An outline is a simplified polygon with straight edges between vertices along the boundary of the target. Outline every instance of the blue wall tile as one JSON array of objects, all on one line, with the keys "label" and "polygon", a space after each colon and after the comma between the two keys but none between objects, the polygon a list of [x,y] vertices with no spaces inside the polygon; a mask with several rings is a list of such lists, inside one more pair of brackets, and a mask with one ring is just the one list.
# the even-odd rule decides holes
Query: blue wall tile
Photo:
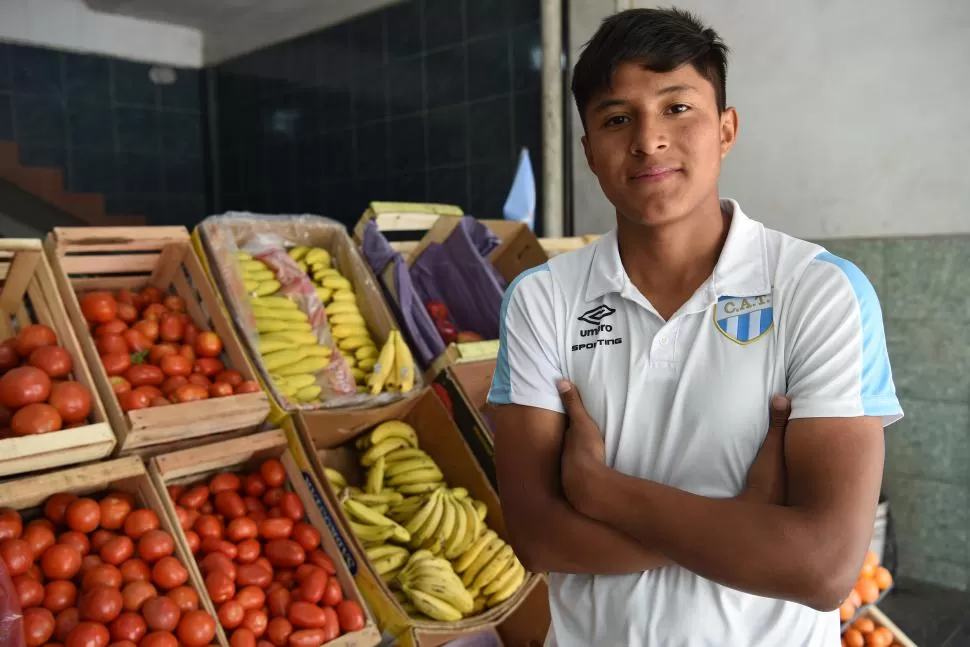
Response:
[{"label": "blue wall tile", "polygon": [[513,90],[517,91],[537,89],[540,85],[541,75],[541,37],[540,26],[537,22],[520,26],[514,29],[512,33],[513,61],[512,82]]},{"label": "blue wall tile", "polygon": [[428,113],[428,163],[431,167],[444,165],[467,164],[467,143],[469,127],[468,106],[461,104],[433,111]]},{"label": "blue wall tile", "polygon": [[423,202],[427,200],[426,171],[421,171],[396,174],[389,176],[389,189],[395,200],[418,202]]},{"label": "blue wall tile", "polygon": [[387,55],[389,60],[413,55],[422,51],[422,29],[421,6],[420,0],[406,0],[392,5],[385,10]]},{"label": "blue wall tile", "polygon": [[49,146],[25,144],[19,147],[19,155],[20,161],[24,166],[39,167],[49,167],[64,169],[67,167],[67,152],[65,148],[61,146]]},{"label": "blue wall tile", "polygon": [[171,109],[196,113],[200,112],[202,105],[202,89],[203,73],[197,70],[179,69],[176,73],[176,80],[170,85],[158,86],[160,105],[163,109]]},{"label": "blue wall tile", "polygon": [[10,59],[10,46],[4,43],[0,43],[0,93],[9,90],[12,85],[10,75],[11,68]]},{"label": "blue wall tile", "polygon": [[469,166],[470,189],[468,213],[478,218],[489,219],[503,219],[502,209],[510,187],[514,170],[511,162],[492,162],[494,163],[473,164]]},{"label": "blue wall tile", "polygon": [[64,75],[66,96],[69,102],[83,102],[107,105],[111,103],[111,87],[110,60],[102,57],[72,53],[64,53]]},{"label": "blue wall tile", "polygon": [[164,192],[168,195],[202,195],[205,191],[205,171],[202,158],[183,155],[177,156],[166,156],[162,158],[164,187]]},{"label": "blue wall tile", "polygon": [[431,50],[462,41],[464,37],[464,32],[462,4],[461,0],[423,0],[423,15],[426,50]]},{"label": "blue wall tile", "polygon": [[511,11],[511,19],[514,24],[521,24],[540,20],[540,4],[539,0],[510,0],[512,6]]},{"label": "blue wall tile", "polygon": [[510,21],[510,11],[509,4],[518,0],[465,0],[466,24],[467,37],[471,39],[480,36],[506,30]]},{"label": "blue wall tile", "polygon": [[367,122],[387,118],[387,106],[386,97],[387,93],[386,82],[387,73],[385,66],[381,65],[370,69],[361,70],[354,76],[353,105],[354,117],[358,123]]},{"label": "blue wall tile", "polygon": [[69,101],[67,109],[69,129],[69,143],[72,148],[111,151],[116,150],[112,112],[110,106],[97,104]]},{"label": "blue wall tile", "polygon": [[158,154],[154,154],[130,152],[121,152],[118,157],[120,184],[120,189],[124,194],[139,195],[154,195],[162,192],[161,171]]},{"label": "blue wall tile", "polygon": [[427,164],[425,145],[425,133],[424,118],[420,116],[396,119],[390,121],[388,134],[389,168],[392,172],[408,171],[418,168],[425,168]]},{"label": "blue wall tile", "polygon": [[124,106],[116,106],[115,115],[118,137],[118,150],[126,152],[134,152],[155,153],[159,152],[159,114],[156,110]]},{"label": "blue wall tile", "polygon": [[424,109],[424,101],[423,60],[420,56],[408,59],[393,61],[388,65],[387,86],[387,99],[389,116],[393,117],[417,112]]},{"label": "blue wall tile", "polygon": [[466,98],[466,53],[464,44],[427,54],[425,58],[425,76],[427,80],[427,108],[431,109],[464,102]]},{"label": "blue wall tile", "polygon": [[59,95],[63,93],[62,71],[63,55],[60,51],[19,45],[9,45],[13,82],[12,87],[14,92],[54,95]]},{"label": "blue wall tile", "polygon": [[357,175],[363,179],[370,175],[386,174],[388,167],[388,148],[387,125],[384,121],[375,123],[357,126],[356,139],[358,153],[356,159]]},{"label": "blue wall tile", "polygon": [[475,126],[469,130],[470,142],[470,159],[473,163],[494,160],[509,160],[512,156],[511,146],[512,138],[512,98],[506,95],[481,102],[474,103],[469,106],[469,122]]},{"label": "blue wall tile", "polygon": [[468,170],[466,166],[431,169],[428,172],[428,199],[435,202],[456,205],[465,210],[469,209],[468,190]]},{"label": "blue wall tile", "polygon": [[387,51],[385,39],[385,12],[379,11],[367,14],[354,19],[349,23],[348,28],[350,35],[350,46],[355,58],[353,62],[355,69],[366,69],[387,62]]},{"label": "blue wall tile", "polygon": [[509,37],[507,33],[497,35],[474,41],[468,43],[468,62],[469,100],[473,100],[510,92]]},{"label": "blue wall tile", "polygon": [[62,145],[65,140],[65,113],[63,97],[56,95],[16,94],[13,98],[15,133],[16,141],[21,144],[50,145]]},{"label": "blue wall tile", "polygon": [[111,151],[87,150],[72,149],[70,155],[70,172],[67,178],[67,190],[75,192],[88,192],[109,195],[118,193],[120,188],[116,158],[116,154]]},{"label": "blue wall tile", "polygon": [[155,108],[157,101],[157,86],[150,80],[149,71],[152,66],[148,64],[119,60],[113,60],[111,68],[114,100],[121,104],[141,106]]},{"label": "blue wall tile", "polygon": [[197,156],[202,154],[202,123],[198,116],[193,114],[169,112],[161,112],[160,117],[160,129],[162,149],[167,155],[176,155],[181,154]]},{"label": "blue wall tile", "polygon": [[13,109],[10,96],[5,94],[0,94],[0,139],[11,139],[14,137],[13,114]]}]

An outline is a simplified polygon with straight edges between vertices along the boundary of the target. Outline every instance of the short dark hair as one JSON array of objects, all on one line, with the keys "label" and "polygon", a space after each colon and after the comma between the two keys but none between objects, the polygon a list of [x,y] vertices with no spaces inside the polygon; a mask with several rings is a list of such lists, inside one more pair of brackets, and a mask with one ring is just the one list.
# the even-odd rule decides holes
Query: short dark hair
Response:
[{"label": "short dark hair", "polygon": [[672,8],[668,9],[633,9],[620,12],[606,18],[592,38],[586,45],[575,66],[572,82],[572,91],[585,129],[586,123],[585,110],[596,95],[609,89],[616,70],[622,62],[639,62],[652,71],[663,73],[671,71],[685,64],[690,64],[713,85],[719,112],[726,109],[726,73],[728,48],[713,29],[706,26],[694,15],[686,11]]}]

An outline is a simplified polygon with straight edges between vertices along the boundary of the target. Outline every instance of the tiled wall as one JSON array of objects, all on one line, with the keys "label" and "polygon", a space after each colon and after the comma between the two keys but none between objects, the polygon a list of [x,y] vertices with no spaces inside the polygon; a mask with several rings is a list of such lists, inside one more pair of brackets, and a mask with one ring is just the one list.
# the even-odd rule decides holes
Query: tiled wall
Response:
[{"label": "tiled wall", "polygon": [[867,274],[880,296],[895,383],[906,417],[887,429],[887,452],[884,485],[896,523],[901,573],[916,578],[970,591],[970,272],[970,236],[820,242],[834,253],[854,261]]},{"label": "tiled wall", "polygon": [[539,63],[539,0],[407,0],[383,10],[222,64],[214,69],[218,104],[221,197],[220,209],[240,208],[270,212],[310,211],[352,224],[370,200],[433,201],[457,204],[478,217],[501,218],[501,209],[511,184],[519,147],[529,147],[537,179],[541,175]]},{"label": "tiled wall", "polygon": [[176,69],[177,79],[172,85],[156,85],[149,79],[150,64],[35,47],[0,43],[0,139],[18,142],[22,165],[56,167],[63,171],[66,191],[104,193],[109,213],[139,214],[148,216],[152,224],[193,224],[205,215],[206,174],[203,153],[203,126],[200,71],[189,69]]}]

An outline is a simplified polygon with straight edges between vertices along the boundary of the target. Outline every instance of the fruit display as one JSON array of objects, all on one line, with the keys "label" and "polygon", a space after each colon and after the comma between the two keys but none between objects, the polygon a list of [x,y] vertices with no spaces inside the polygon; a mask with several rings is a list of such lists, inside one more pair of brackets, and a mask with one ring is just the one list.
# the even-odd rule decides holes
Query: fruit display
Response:
[{"label": "fruit display", "polygon": [[424,305],[434,323],[437,330],[445,344],[482,341],[483,337],[479,333],[469,330],[459,331],[451,319],[446,305],[439,301],[429,301]]},{"label": "fruit display", "polygon": [[0,343],[0,438],[41,434],[87,425],[92,407],[92,394],[84,385],[72,379],[73,363],[71,355],[58,344],[57,334],[48,326],[43,324],[33,324],[25,327],[13,337]]},{"label": "fruit display", "polygon": [[407,613],[415,619],[454,622],[500,604],[511,597],[526,580],[527,573],[508,544],[486,525],[486,504],[472,498],[465,488],[448,486],[440,469],[431,456],[420,448],[415,429],[403,421],[394,420],[382,423],[356,441],[359,462],[366,475],[362,487],[350,485],[345,475],[332,468],[325,468],[325,476],[336,491],[351,529],[361,543],[372,566]]},{"label": "fruit display", "polygon": [[88,325],[97,351],[122,410],[127,411],[259,391],[259,386],[254,380],[245,380],[237,370],[226,367],[221,358],[224,343],[217,333],[200,329],[187,314],[185,302],[178,295],[166,294],[156,287],[149,286],[137,292],[125,288],[114,294],[107,291],[87,292],[78,296],[81,312]]},{"label": "fruit display", "polygon": [[352,282],[338,270],[329,251],[316,247],[298,246],[289,249],[287,253],[309,277],[315,286],[316,294],[323,305],[334,343],[348,365],[360,391],[376,395],[384,391],[410,392],[414,385],[414,366],[409,349],[397,331],[392,331],[379,352],[377,342],[369,331],[359,307]]},{"label": "fruit display", "polygon": [[290,400],[309,405],[318,404],[322,388],[318,383],[317,375],[329,365],[332,348],[319,342],[308,317],[295,300],[279,294],[281,286],[272,268],[264,262],[244,252],[237,252],[237,259],[255,322],[257,336],[256,343],[263,364],[276,390]]},{"label": "fruit display", "polygon": [[879,564],[878,555],[870,549],[866,555],[865,560],[858,579],[847,599],[843,601],[839,608],[840,620],[844,626],[853,620],[865,606],[874,604],[893,586],[893,579],[889,570]]},{"label": "fruit display", "polygon": [[288,489],[285,467],[277,459],[266,459],[250,472],[222,471],[203,481],[166,486],[190,551],[195,555],[206,589],[217,610],[218,621],[229,636],[231,646],[265,644],[296,647],[318,647],[344,634],[361,630],[367,622],[367,615],[356,601],[345,597],[334,562],[321,548],[321,533],[307,521],[303,504],[296,493]]},{"label": "fruit display", "polygon": [[161,527],[159,518],[152,509],[138,508],[133,497],[125,492],[110,492],[97,499],[65,492],[47,498],[40,516],[26,523],[14,508],[0,508],[0,553],[13,582],[23,614],[24,641],[27,647],[56,644],[71,647],[118,645],[139,645],[143,647],[202,647],[216,641],[216,620],[201,608],[198,593],[189,583],[189,572],[175,554],[175,539]]},{"label": "fruit display", "polygon": [[868,615],[864,615],[853,622],[851,626],[842,633],[841,647],[902,647],[901,637],[896,635],[893,629],[881,623]]}]

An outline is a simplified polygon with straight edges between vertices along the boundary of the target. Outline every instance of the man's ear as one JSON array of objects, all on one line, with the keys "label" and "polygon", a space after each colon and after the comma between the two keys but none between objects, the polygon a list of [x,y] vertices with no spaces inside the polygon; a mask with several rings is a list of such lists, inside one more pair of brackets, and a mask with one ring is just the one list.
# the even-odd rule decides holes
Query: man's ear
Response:
[{"label": "man's ear", "polygon": [[736,141],[739,127],[739,115],[734,107],[729,107],[720,115],[721,159],[725,158],[733,147]]},{"label": "man's ear", "polygon": [[588,136],[584,134],[581,139],[587,163],[591,171],[595,174],[594,159],[589,142]]}]

